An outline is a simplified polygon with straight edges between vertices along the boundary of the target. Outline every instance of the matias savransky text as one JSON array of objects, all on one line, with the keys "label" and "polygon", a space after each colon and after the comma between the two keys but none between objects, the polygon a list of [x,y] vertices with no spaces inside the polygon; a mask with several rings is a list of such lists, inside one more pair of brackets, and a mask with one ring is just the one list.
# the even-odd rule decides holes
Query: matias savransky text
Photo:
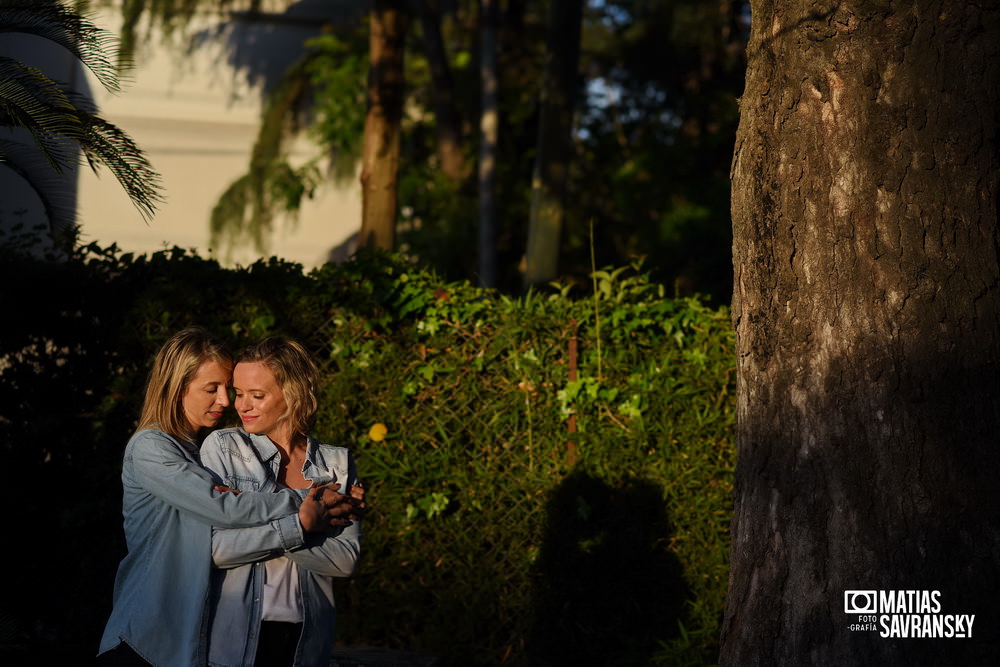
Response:
[{"label": "matias savransky text", "polygon": [[942,614],[941,591],[913,590],[847,590],[844,595],[844,613],[858,615],[856,621],[847,627],[852,631],[878,631],[882,638],[972,638],[975,614]]}]

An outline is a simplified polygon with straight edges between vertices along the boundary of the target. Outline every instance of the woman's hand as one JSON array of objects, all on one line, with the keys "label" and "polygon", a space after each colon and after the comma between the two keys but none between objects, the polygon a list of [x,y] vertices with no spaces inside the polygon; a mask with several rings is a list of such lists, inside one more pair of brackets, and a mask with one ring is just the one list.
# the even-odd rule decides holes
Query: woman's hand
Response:
[{"label": "woman's hand", "polygon": [[340,483],[311,488],[300,506],[298,516],[304,532],[322,532],[330,528],[345,527],[351,525],[352,504],[350,499],[345,495],[338,492]]},{"label": "woman's hand", "polygon": [[349,487],[348,495],[349,501],[352,505],[351,518],[356,521],[360,521],[367,514],[369,509],[365,501],[365,490],[360,480],[357,483]]}]

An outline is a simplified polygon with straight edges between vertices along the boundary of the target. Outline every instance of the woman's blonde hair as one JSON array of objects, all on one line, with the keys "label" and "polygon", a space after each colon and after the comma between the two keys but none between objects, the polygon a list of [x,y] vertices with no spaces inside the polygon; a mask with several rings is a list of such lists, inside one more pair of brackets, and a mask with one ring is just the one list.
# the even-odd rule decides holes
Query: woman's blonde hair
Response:
[{"label": "woman's blonde hair", "polygon": [[318,408],[317,389],[319,372],[310,355],[302,345],[296,341],[282,336],[270,336],[248,347],[238,357],[235,363],[262,363],[271,370],[282,393],[287,406],[286,412],[279,418],[279,422],[288,422],[295,434],[306,436],[310,434],[315,423]]},{"label": "woman's blonde hair", "polygon": [[216,361],[225,366],[232,367],[232,356],[223,344],[202,327],[192,326],[179,331],[166,341],[155,357],[147,386],[143,407],[137,430],[156,428],[174,437],[193,442],[197,436],[197,429],[191,425],[183,410],[182,399],[202,364],[208,361]]}]

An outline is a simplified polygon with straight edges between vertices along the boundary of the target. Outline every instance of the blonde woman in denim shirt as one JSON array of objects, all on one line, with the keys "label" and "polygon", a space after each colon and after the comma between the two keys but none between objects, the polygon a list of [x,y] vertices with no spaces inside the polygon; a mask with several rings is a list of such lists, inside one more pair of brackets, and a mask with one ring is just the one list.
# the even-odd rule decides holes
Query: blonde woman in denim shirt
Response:
[{"label": "blonde woman in denim shirt", "polygon": [[217,529],[213,537],[213,617],[210,635],[209,664],[215,667],[267,666],[328,667],[331,660],[336,612],[333,591],[333,577],[350,577],[359,558],[361,534],[359,520],[366,509],[350,450],[322,443],[310,436],[317,409],[317,369],[302,345],[289,339],[274,336],[250,347],[239,357],[234,372],[235,405],[244,429],[225,429],[211,434],[202,448],[203,464],[218,474],[223,484],[237,491],[280,492],[285,489],[307,489],[315,485],[339,483],[353,497],[356,507],[351,525],[308,536],[304,545],[290,548],[271,531],[263,529]]},{"label": "blonde woman in denim shirt", "polygon": [[104,665],[152,665],[156,667],[201,667],[207,663],[207,630],[213,526],[244,527],[258,526],[290,549],[306,543],[306,533],[344,524],[342,496],[325,487],[309,494],[298,492],[237,494],[222,492],[212,474],[200,464],[198,437],[217,424],[229,402],[228,389],[232,365],[231,356],[206,330],[194,327],[181,331],[165,343],[154,360],[138,430],[126,446],[122,467],[124,529],[128,552],[118,567],[113,594],[113,608],[100,644],[100,662]]}]

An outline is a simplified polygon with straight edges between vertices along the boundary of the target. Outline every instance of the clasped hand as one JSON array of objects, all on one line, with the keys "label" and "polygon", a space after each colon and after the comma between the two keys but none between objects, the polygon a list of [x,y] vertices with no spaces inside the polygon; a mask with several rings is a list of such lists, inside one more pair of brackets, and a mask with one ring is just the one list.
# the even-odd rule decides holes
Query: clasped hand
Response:
[{"label": "clasped hand", "polygon": [[[299,507],[298,516],[304,532],[321,532],[331,528],[345,527],[363,518],[369,509],[364,500],[365,492],[360,482],[356,485],[351,485],[348,494],[338,493],[341,485],[337,483],[313,487]],[[239,495],[239,490],[217,484],[214,489],[220,492],[231,492]]]},{"label": "clasped hand", "polygon": [[345,527],[362,518],[367,511],[367,507],[364,501],[364,490],[359,486],[351,486],[347,494],[339,493],[340,483],[335,483],[312,488],[299,508],[299,518],[305,532],[320,532],[328,528]]}]

